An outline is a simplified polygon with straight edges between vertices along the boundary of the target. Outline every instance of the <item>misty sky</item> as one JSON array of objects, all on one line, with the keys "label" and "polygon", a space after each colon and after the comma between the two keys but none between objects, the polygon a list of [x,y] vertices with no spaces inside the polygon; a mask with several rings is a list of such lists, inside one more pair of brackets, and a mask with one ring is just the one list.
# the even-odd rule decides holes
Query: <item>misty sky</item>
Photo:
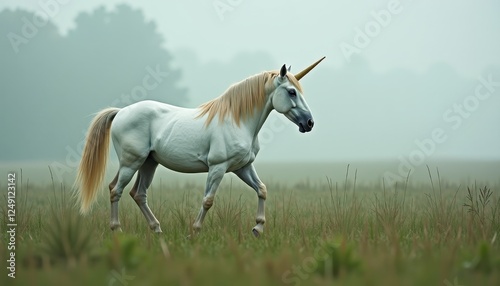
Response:
[{"label": "misty sky", "polygon": [[[362,53],[376,71],[387,71],[394,68],[406,68],[421,72],[438,62],[448,63],[461,74],[476,76],[488,65],[500,65],[500,16],[500,2],[493,0],[463,1],[402,0],[398,1],[385,0],[369,1],[305,1],[223,0],[151,1],[95,0],[79,1],[65,0],[52,20],[64,34],[75,25],[75,17],[82,12],[90,12],[101,5],[111,9],[117,4],[124,3],[143,10],[147,19],[155,22],[159,31],[167,40],[166,47],[173,49],[188,47],[196,52],[202,60],[227,60],[241,51],[265,51],[281,61],[292,62],[297,66],[302,66],[320,55],[327,55],[329,60],[326,64],[336,66],[348,64],[340,51],[339,45],[343,42],[352,43],[356,28],[362,28],[374,18],[370,13],[386,10],[390,2],[399,3],[398,14],[393,14],[390,23],[382,29]],[[56,1],[8,0],[0,3],[0,9],[21,7],[34,11],[43,10],[39,3]]]},{"label": "misty sky", "polygon": [[[164,39],[162,46],[172,54],[173,64],[183,72],[180,81],[188,92],[188,102],[183,105],[193,107],[220,94],[231,83],[263,70],[278,69],[282,63],[292,64],[292,71],[296,71],[322,56],[328,59],[302,81],[306,97],[316,121],[315,130],[309,134],[300,134],[295,126],[273,113],[264,129],[263,148],[258,160],[361,160],[410,158],[416,149],[424,153],[426,158],[487,159],[500,160],[500,16],[500,2],[492,0],[470,1],[372,1],[360,3],[353,1],[196,1],[80,1],[69,1],[65,4],[58,4],[51,20],[61,35],[70,35],[76,27],[76,17],[82,13],[92,14],[101,5],[111,12],[117,4],[124,3],[141,11],[146,19],[155,25],[157,31]],[[27,1],[1,1],[0,10],[20,8],[28,11],[44,13],[47,9],[39,5],[56,1]],[[74,138],[62,145],[76,146],[82,129],[90,120],[89,115],[105,105],[92,109],[69,111],[79,118],[82,128],[76,127]],[[19,33],[21,27],[15,23],[9,30]],[[2,56],[11,57],[12,50],[1,50]],[[5,154],[0,154],[2,159],[15,160]],[[130,90],[131,86],[124,84],[122,90]],[[17,56],[22,57],[24,45]],[[113,97],[119,97],[120,90]]]}]

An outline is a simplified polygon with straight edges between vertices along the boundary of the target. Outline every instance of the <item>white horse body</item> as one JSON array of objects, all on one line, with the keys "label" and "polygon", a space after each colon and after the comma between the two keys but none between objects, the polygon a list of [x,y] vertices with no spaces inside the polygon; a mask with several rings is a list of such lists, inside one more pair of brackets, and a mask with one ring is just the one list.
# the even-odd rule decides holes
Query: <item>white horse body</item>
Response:
[{"label": "white horse body", "polygon": [[[111,126],[111,134],[116,152],[120,158],[122,153],[131,153],[139,155],[144,152],[150,154],[158,163],[171,170],[186,173],[193,173],[208,172],[209,166],[218,164],[227,161],[227,172],[231,172],[253,162],[259,150],[258,139],[254,126],[259,126],[255,118],[250,118],[244,126],[238,127],[231,118],[225,118],[221,125],[215,120],[205,127],[206,116],[195,118],[200,111],[198,108],[193,109],[183,108],[155,101],[142,101],[121,109],[116,115]],[[142,128],[130,128],[139,124]]]},{"label": "white horse body", "polygon": [[265,202],[267,194],[266,186],[261,182],[252,164],[259,150],[258,133],[270,113],[273,109],[283,114],[298,126],[300,132],[307,132],[312,130],[314,123],[311,113],[303,96],[298,80],[319,63],[321,59],[297,75],[289,74],[284,64],[279,72],[265,72],[246,79],[230,87],[223,95],[195,109],[182,108],[154,101],[142,101],[123,108],[108,108],[97,114],[90,126],[76,182],[78,187],[82,214],[87,211],[95,199],[96,193],[104,176],[110,133],[119,161],[119,171],[109,185],[111,206],[111,218],[110,225],[112,230],[121,229],[118,214],[118,204],[124,188],[137,172],[137,179],[130,193],[144,215],[151,229],[157,232],[161,232],[160,224],[148,206],[146,192],[152,181],[156,167],[160,164],[171,170],[187,173],[208,172],[206,187],[202,205],[193,226],[196,232],[200,230],[206,213],[212,206],[216,191],[225,173],[232,172],[256,191],[258,198],[256,225],[252,231],[257,236],[262,233],[265,221]]}]

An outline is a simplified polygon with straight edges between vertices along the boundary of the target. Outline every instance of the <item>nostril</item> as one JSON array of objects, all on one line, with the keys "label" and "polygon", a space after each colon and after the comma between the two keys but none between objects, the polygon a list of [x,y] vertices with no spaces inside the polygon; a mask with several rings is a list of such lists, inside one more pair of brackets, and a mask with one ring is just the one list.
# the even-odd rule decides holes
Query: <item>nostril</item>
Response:
[{"label": "nostril", "polygon": [[314,126],[314,121],[311,119],[310,118],[307,122],[308,127],[311,128]]}]

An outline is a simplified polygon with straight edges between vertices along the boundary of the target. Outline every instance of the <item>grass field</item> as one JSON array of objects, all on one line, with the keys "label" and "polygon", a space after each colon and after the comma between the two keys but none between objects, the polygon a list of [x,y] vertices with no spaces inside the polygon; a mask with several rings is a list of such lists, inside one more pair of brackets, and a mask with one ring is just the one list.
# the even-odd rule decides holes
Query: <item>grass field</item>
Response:
[{"label": "grass field", "polygon": [[479,184],[459,185],[443,182],[436,171],[429,171],[428,183],[405,183],[389,186],[377,182],[372,184],[357,184],[356,172],[347,170],[345,178],[337,180],[326,179],[320,183],[300,183],[291,186],[277,182],[267,183],[266,224],[264,235],[257,239],[251,233],[257,206],[257,198],[254,192],[236,180],[225,180],[218,191],[214,205],[208,214],[200,234],[194,237],[191,227],[201,203],[203,188],[200,184],[176,184],[154,183],[148,194],[151,208],[161,223],[163,234],[157,235],[150,231],[143,216],[131,198],[126,193],[120,202],[120,217],[123,233],[112,233],[109,229],[109,198],[106,191],[99,195],[99,202],[90,214],[84,217],[79,215],[67,185],[55,182],[41,186],[25,181],[17,181],[16,208],[16,279],[6,276],[9,234],[7,196],[2,192],[1,205],[2,214],[0,255],[1,285],[314,285],[500,285],[500,186]]}]

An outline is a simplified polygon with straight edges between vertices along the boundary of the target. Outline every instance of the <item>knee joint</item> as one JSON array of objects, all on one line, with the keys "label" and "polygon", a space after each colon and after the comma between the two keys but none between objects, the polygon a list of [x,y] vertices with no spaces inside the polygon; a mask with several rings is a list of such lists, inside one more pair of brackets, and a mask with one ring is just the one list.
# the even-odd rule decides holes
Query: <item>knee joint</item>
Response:
[{"label": "knee joint", "polygon": [[256,219],[256,223],[259,224],[265,224],[266,220],[265,217],[261,216],[263,217],[259,217],[259,215]]},{"label": "knee joint", "polygon": [[147,196],[144,194],[138,195],[140,194],[134,194],[136,193],[132,194],[132,193],[130,194],[136,203],[143,203],[147,202]]},{"label": "knee joint", "polygon": [[264,201],[267,197],[267,189],[265,185],[264,184],[260,184],[262,185],[259,185],[257,192],[259,198],[264,199]]},{"label": "knee joint", "polygon": [[121,196],[121,192],[117,192],[116,190],[112,190],[111,192],[110,190],[110,201],[113,202],[119,201]]},{"label": "knee joint", "polygon": [[204,209],[210,209],[213,205],[213,197],[207,197],[203,199],[203,205]]}]

